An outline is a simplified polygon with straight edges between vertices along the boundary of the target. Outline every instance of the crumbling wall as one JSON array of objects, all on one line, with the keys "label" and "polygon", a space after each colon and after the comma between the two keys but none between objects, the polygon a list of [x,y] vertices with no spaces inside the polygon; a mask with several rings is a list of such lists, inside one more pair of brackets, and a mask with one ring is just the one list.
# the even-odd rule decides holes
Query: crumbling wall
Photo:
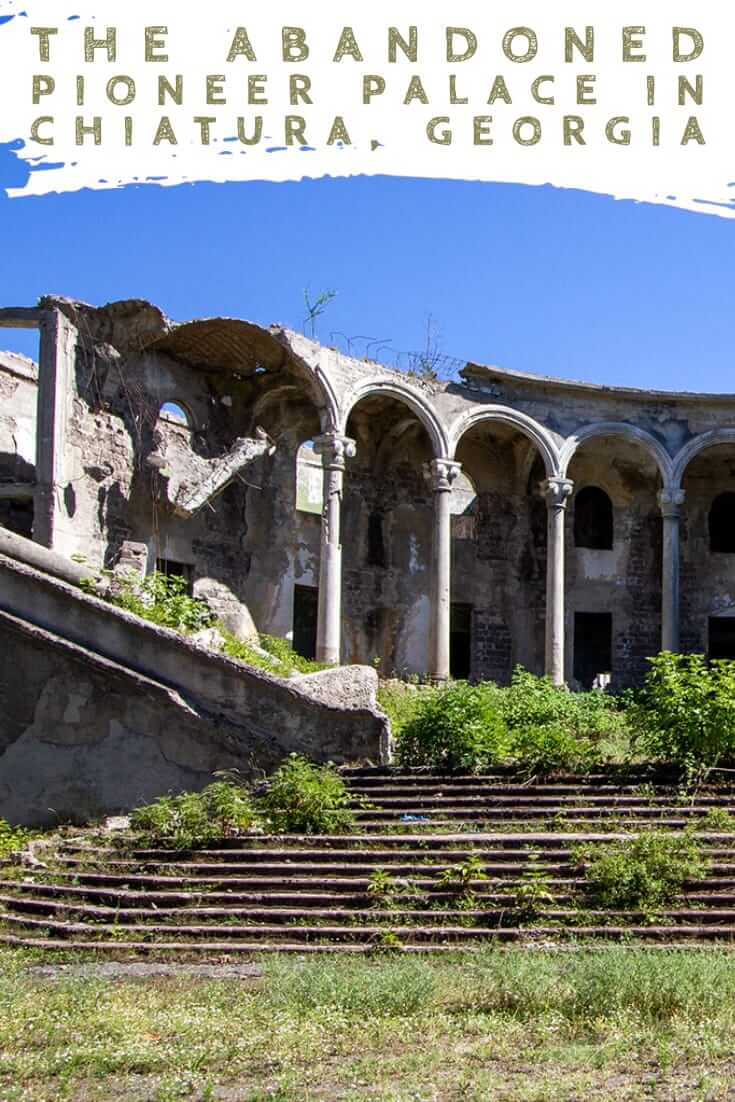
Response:
[{"label": "crumbling wall", "polygon": [[0,352],[0,482],[31,482],[35,479],[36,441],[36,414],[38,367],[31,359],[14,353]]}]

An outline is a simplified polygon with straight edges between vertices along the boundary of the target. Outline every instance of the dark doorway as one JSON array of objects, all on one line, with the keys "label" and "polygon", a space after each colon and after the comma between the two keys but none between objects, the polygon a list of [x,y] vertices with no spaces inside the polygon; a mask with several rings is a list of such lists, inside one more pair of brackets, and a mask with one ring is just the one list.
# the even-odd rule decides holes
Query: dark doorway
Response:
[{"label": "dark doorway", "polygon": [[162,558],[156,560],[156,571],[169,577],[181,577],[185,580],[187,593],[190,597],[193,592],[193,569],[191,565],[173,560]]},{"label": "dark doorway", "polygon": [[612,613],[576,613],[574,624],[574,677],[584,690],[591,690],[596,675],[612,672]]},{"label": "dark doorway", "polygon": [[5,499],[0,501],[0,526],[4,527],[14,533],[27,538],[32,538],[34,512],[33,501],[29,499]]},{"label": "dark doorway", "polygon": [[724,659],[735,660],[735,617],[709,617],[709,635],[708,658],[713,659]]},{"label": "dark doorway", "polygon": [[387,566],[384,537],[383,514],[379,512],[372,512],[368,519],[368,545],[367,564],[382,567]]},{"label": "dark doorway", "polygon": [[303,657],[312,660],[316,657],[316,652],[318,605],[318,587],[295,585],[294,590],[293,629],[293,649]]},{"label": "dark doorway", "polygon": [[612,503],[608,495],[598,487],[586,487],[578,492],[574,501],[574,531],[575,547],[600,550],[611,550],[613,546],[613,512]]},{"label": "dark doorway", "polygon": [[709,525],[710,551],[722,553],[735,553],[735,492],[725,492],[718,495],[713,502],[709,514]]},{"label": "dark doorway", "polygon": [[471,649],[472,635],[471,631],[472,613],[472,606],[467,604],[452,603],[450,614],[450,673],[452,678],[459,680],[465,680],[469,678],[471,670]]}]

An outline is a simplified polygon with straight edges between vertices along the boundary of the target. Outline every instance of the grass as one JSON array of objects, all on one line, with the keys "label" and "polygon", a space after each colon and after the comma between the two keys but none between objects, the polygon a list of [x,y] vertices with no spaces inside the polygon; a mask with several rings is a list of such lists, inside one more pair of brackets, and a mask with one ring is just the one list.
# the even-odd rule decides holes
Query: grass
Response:
[{"label": "grass", "polygon": [[348,1102],[559,1102],[579,1098],[628,1102],[653,1098],[694,1102],[727,1098],[735,1069],[731,1040],[735,1019],[735,957],[722,950],[658,951],[616,948],[558,953],[500,951],[433,959],[378,954],[371,960],[265,958],[263,980],[197,980],[186,978],[41,980],[29,972],[30,955],[0,951],[0,1098],[5,1102],[49,1102],[68,1098],[82,1102],[163,1102],[176,1098],[284,1102],[339,1099]]}]

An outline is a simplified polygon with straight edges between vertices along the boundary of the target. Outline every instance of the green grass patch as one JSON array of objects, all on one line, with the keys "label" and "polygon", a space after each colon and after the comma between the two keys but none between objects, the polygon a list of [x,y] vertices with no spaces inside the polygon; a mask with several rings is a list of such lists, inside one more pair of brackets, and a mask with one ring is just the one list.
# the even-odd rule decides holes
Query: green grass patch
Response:
[{"label": "green grass patch", "polygon": [[392,954],[357,960],[336,958],[264,958],[262,981],[171,979],[134,980],[63,977],[53,982],[31,975],[27,956],[0,951],[0,1097],[5,1102],[143,1102],[225,1099],[229,1102],[343,1102],[560,1102],[583,1097],[598,1102],[641,1102],[654,1096],[691,1102],[714,1102],[728,1098],[733,1075],[732,1032],[735,1021],[735,957],[724,951],[659,951],[613,948],[560,953],[501,951],[420,960]]}]

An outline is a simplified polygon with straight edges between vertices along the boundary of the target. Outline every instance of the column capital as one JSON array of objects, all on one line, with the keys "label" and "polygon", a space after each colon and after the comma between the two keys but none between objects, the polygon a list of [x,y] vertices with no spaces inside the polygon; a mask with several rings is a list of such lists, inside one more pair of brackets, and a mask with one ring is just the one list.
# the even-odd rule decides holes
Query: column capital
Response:
[{"label": "column capital", "polygon": [[547,502],[548,508],[565,509],[567,502],[573,491],[574,487],[573,481],[562,478],[554,477],[548,479],[541,483],[541,491]]},{"label": "column capital", "polygon": [[449,459],[439,458],[424,464],[424,475],[431,488],[432,492],[451,492],[454,483],[462,468],[462,464]]},{"label": "column capital", "polygon": [[664,518],[679,517],[681,507],[685,501],[685,491],[680,489],[676,490],[666,489],[659,492],[658,497],[658,501],[661,512]]},{"label": "column capital", "polygon": [[344,471],[347,460],[356,457],[356,444],[355,440],[334,432],[329,432],[314,438],[314,452],[322,457],[323,466],[329,469]]}]

